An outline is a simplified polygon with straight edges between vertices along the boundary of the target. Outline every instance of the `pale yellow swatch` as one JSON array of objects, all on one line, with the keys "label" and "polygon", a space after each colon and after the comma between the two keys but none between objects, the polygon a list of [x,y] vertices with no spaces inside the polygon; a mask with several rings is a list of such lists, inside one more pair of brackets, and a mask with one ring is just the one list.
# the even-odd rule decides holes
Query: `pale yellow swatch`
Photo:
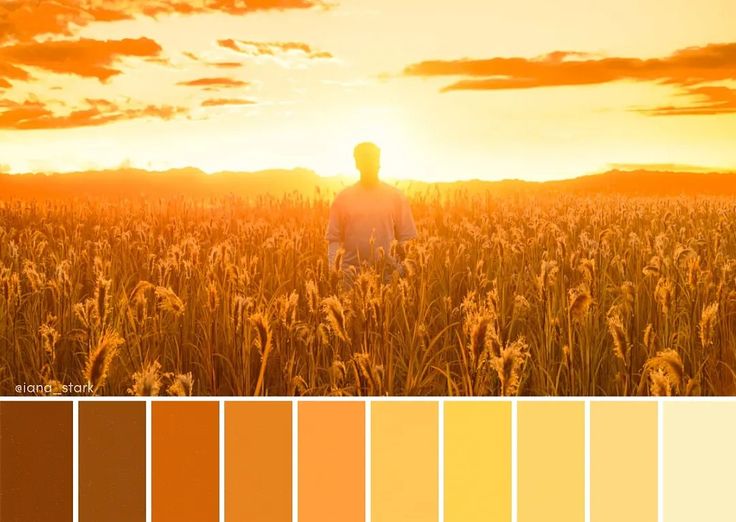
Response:
[{"label": "pale yellow swatch", "polygon": [[371,449],[371,506],[372,522],[438,522],[438,407],[436,402],[373,402],[371,406]]},{"label": "pale yellow swatch", "polygon": [[658,462],[658,438],[657,404],[653,402],[598,402],[592,401],[590,411],[590,486],[591,522],[657,522]]},{"label": "pale yellow swatch", "polygon": [[736,469],[736,402],[665,402],[664,409],[663,457],[664,521],[669,522],[691,522],[696,521],[723,522],[736,520],[734,473]]},{"label": "pale yellow swatch", "polygon": [[531,402],[523,401],[518,403],[518,522],[583,522],[585,509],[584,488],[585,473],[584,422],[584,402]]},{"label": "pale yellow swatch", "polygon": [[446,402],[444,408],[444,452],[445,522],[511,522],[511,406],[509,402],[485,401],[481,402]]}]

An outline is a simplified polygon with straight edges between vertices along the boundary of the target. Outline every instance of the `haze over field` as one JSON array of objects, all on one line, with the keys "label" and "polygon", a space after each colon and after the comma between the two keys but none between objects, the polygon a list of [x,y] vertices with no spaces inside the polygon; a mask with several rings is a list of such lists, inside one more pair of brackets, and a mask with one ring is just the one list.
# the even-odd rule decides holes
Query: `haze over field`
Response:
[{"label": "haze over field", "polygon": [[[219,172],[208,175],[195,167],[158,172],[153,172],[137,169],[123,169],[56,174],[0,175],[0,199],[71,199],[100,198],[117,200],[131,198],[213,198],[232,196],[244,198],[268,195],[279,197],[283,195],[297,193],[305,197],[328,197],[356,181],[352,176],[323,177],[308,169],[278,170],[274,169],[255,172]],[[429,182],[418,180],[386,180],[413,195],[436,193],[487,193],[497,195],[522,195],[532,196],[551,193],[587,195],[604,194],[643,196],[715,195],[722,196],[736,196],[736,172],[678,172],[664,169],[668,166],[660,166],[664,170],[620,169],[568,179],[540,182],[507,179],[499,181],[469,180],[438,182]]]}]

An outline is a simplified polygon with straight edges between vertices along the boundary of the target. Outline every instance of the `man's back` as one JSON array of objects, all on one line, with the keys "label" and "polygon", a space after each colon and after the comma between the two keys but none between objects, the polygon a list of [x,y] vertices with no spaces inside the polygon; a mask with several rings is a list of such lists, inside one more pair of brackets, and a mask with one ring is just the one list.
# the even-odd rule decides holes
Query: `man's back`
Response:
[{"label": "man's back", "polygon": [[393,239],[401,242],[416,237],[416,228],[409,204],[405,196],[396,188],[381,182],[369,185],[359,182],[338,193],[330,211],[330,216],[325,237],[328,241],[341,243],[345,251],[344,262],[356,266],[363,261],[374,262],[380,247],[388,256]]}]

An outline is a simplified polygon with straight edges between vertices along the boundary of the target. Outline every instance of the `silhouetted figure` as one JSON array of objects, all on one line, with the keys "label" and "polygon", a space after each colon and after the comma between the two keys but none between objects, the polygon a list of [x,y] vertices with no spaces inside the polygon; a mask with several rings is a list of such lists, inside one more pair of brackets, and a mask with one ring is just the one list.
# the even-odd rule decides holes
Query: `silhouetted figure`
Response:
[{"label": "silhouetted figure", "polygon": [[388,272],[384,270],[384,279],[390,277],[390,272],[395,270],[402,274],[404,269],[395,258],[391,256],[391,248],[393,241],[397,241],[397,250],[401,251],[404,242],[417,236],[417,232],[413,216],[407,199],[400,190],[380,181],[378,175],[380,167],[380,148],[373,143],[364,142],[357,145],[354,150],[355,164],[360,173],[360,180],[337,195],[331,207],[325,236],[328,242],[328,257],[330,266],[334,266],[338,250],[342,247],[344,251],[343,264],[347,268],[353,267],[357,270],[363,262],[373,264],[380,260],[382,251],[385,266],[389,268]]}]

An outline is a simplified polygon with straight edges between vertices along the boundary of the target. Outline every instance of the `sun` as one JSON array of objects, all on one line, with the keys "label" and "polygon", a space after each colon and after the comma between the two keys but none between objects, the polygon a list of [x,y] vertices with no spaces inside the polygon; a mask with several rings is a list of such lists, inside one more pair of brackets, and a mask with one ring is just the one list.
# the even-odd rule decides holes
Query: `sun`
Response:
[{"label": "sun", "polygon": [[[417,169],[418,159],[415,135],[400,108],[386,105],[362,107],[353,112],[346,120],[344,124],[345,131],[339,140],[343,149],[351,151],[356,144],[366,141],[375,143],[381,150],[381,176],[385,179],[417,179],[420,175]],[[354,172],[352,165],[349,172]]]}]

